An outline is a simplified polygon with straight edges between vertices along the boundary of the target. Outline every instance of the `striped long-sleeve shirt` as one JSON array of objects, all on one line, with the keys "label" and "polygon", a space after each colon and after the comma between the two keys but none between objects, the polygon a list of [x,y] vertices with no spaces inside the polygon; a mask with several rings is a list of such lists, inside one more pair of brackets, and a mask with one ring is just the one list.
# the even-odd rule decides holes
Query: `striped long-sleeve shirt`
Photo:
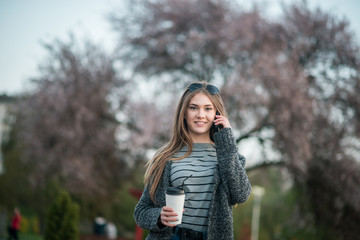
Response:
[{"label": "striped long-sleeve shirt", "polygon": [[[217,162],[215,146],[209,143],[194,143],[191,155],[186,158],[172,162],[170,176],[171,186],[176,187],[182,187],[182,183],[186,195],[184,207],[185,211],[183,215],[181,227],[192,229],[196,231],[207,232],[209,210],[210,204],[214,190],[214,185],[215,181],[214,176],[214,172]],[[185,154],[187,150],[187,146],[176,155],[181,156]]]}]

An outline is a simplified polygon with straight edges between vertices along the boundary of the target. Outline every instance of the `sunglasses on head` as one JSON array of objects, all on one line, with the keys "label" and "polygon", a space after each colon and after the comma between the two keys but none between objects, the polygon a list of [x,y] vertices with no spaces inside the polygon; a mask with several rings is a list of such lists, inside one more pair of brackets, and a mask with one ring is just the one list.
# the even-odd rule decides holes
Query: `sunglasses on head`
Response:
[{"label": "sunglasses on head", "polygon": [[209,84],[193,83],[188,87],[189,91],[193,92],[204,87],[206,84],[206,89],[210,94],[214,95],[219,94],[219,90],[216,86]]}]

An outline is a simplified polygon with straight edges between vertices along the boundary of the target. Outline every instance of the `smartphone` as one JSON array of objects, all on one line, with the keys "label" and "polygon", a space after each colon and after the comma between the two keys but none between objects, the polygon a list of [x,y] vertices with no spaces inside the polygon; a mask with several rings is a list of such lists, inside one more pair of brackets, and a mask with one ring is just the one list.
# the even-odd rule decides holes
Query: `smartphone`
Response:
[{"label": "smartphone", "polygon": [[[218,130],[223,128],[223,126],[221,124],[217,125],[216,126],[213,122],[213,125],[216,133],[217,131],[218,133]],[[220,115],[220,114],[217,110],[216,115]]]}]

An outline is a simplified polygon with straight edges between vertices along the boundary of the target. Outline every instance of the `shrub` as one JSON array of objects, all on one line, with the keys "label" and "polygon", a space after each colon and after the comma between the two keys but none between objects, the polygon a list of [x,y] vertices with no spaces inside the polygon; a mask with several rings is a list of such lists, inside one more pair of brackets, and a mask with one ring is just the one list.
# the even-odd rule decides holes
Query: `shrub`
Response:
[{"label": "shrub", "polygon": [[78,227],[79,212],[79,208],[77,204],[73,203],[69,195],[66,191],[60,191],[59,195],[54,203],[51,207],[47,217],[46,224],[45,240],[73,240],[78,239],[79,232]]},{"label": "shrub", "polygon": [[20,227],[20,232],[25,233],[29,232],[30,225],[29,220],[26,216],[22,216],[21,218]]}]

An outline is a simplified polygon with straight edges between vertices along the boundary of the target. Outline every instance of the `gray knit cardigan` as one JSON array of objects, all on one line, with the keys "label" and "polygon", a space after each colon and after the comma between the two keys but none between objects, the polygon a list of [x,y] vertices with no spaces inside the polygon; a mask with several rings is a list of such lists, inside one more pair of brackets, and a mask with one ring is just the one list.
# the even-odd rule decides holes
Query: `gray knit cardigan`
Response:
[{"label": "gray knit cardigan", "polygon": [[[248,198],[251,192],[251,186],[244,168],[245,164],[245,158],[239,154],[236,142],[233,134],[231,128],[225,128],[216,133],[214,137],[218,163],[215,173],[215,182],[214,191],[209,211],[208,231],[207,240],[221,240],[226,239],[233,240],[233,225],[232,206],[236,204],[245,202]],[[170,177],[171,161],[169,161],[165,167],[154,198],[156,203],[151,200],[149,194],[149,187],[145,186],[143,193],[138,203],[135,208],[134,215],[135,220],[138,226],[149,231],[146,240],[170,240],[173,235],[173,228],[165,227],[159,228],[158,221],[162,207],[165,206],[165,190],[170,184]]]}]

